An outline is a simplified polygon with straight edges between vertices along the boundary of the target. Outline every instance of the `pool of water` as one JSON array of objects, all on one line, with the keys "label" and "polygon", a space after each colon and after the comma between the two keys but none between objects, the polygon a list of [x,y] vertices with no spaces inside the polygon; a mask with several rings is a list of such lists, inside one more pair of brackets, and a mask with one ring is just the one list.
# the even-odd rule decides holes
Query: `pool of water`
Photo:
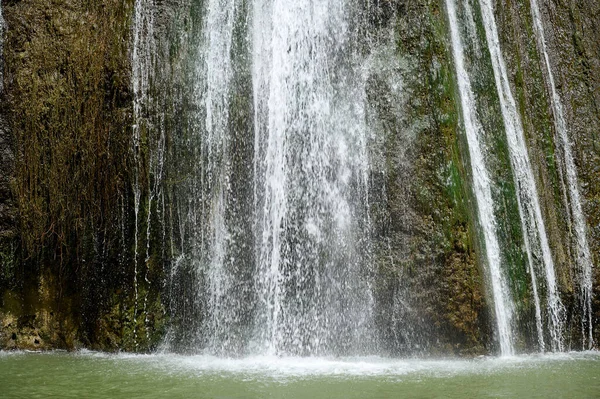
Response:
[{"label": "pool of water", "polygon": [[104,354],[91,352],[59,353],[0,352],[0,398],[311,398],[593,398],[600,397],[600,352],[589,352],[461,360],[439,360],[393,359],[370,357],[332,359],[313,358],[252,357],[241,359],[227,359],[204,356]]}]

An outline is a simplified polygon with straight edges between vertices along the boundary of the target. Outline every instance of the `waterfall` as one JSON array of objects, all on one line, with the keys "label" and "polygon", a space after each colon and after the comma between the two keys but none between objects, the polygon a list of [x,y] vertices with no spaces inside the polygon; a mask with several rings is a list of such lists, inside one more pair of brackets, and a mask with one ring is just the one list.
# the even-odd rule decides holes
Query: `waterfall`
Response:
[{"label": "waterfall", "polygon": [[495,218],[490,177],[485,162],[480,138],[483,133],[482,127],[476,116],[476,106],[469,76],[465,65],[463,44],[460,32],[456,9],[454,0],[446,0],[446,6],[449,20],[453,55],[460,97],[463,120],[469,151],[474,191],[477,203],[478,216],[484,239],[492,291],[497,324],[498,338],[502,355],[511,355],[514,351],[513,335],[511,322],[513,317],[513,305],[506,278],[503,272],[500,248],[497,235],[497,223]]},{"label": "waterfall", "polygon": [[[218,354],[262,353],[303,355],[310,354],[354,353],[365,350],[373,341],[371,288],[369,284],[370,268],[365,258],[368,248],[367,161],[364,82],[351,34],[351,7],[343,1],[312,2],[308,0],[289,2],[281,0],[210,0],[204,4],[202,31],[195,71],[196,77],[194,126],[201,165],[197,180],[193,182],[201,223],[194,237],[192,258],[198,279],[196,299],[203,320],[197,331],[197,349]],[[247,93],[240,94],[247,76],[252,81]],[[248,115],[239,108],[246,109],[245,94],[249,96]]]},{"label": "waterfall", "polygon": [[583,213],[577,175],[571,142],[570,142],[561,99],[557,90],[548,54],[541,14],[537,0],[530,1],[535,31],[539,48],[543,54],[551,96],[552,107],[554,115],[555,128],[558,135],[563,152],[572,217],[574,224],[576,247],[576,260],[579,270],[581,297],[583,314],[582,319],[582,330],[584,346],[587,339],[587,349],[593,347],[592,311],[591,307],[592,291],[592,260],[587,238],[585,217]]},{"label": "waterfall", "polygon": [[[170,133],[175,152],[185,150],[181,163],[188,169],[179,173],[170,169],[166,180],[179,183],[169,207],[171,228],[178,245],[172,244],[171,295],[175,295],[169,335],[174,348],[223,356],[258,354],[284,356],[308,355],[373,354],[388,337],[376,328],[398,314],[379,310],[379,278],[389,278],[371,251],[380,244],[370,240],[368,179],[378,175],[379,143],[369,134],[382,134],[371,123],[371,102],[379,101],[374,70],[386,77],[387,71],[368,61],[375,57],[363,38],[365,9],[344,0],[295,0],[209,0],[191,5],[189,36],[181,63],[191,84],[182,93],[183,130]],[[468,56],[485,57],[485,41],[478,39],[474,2],[446,0],[453,54],[483,254],[501,355],[514,355],[519,344],[516,296],[510,276],[512,248],[505,248],[512,233],[499,218],[504,205],[499,200],[501,187],[494,179],[496,167],[504,163],[492,158],[488,144],[495,139],[487,130],[486,110],[476,108],[481,102],[474,90],[493,75],[480,79]],[[479,0],[509,151],[524,242],[517,243],[526,252],[539,349],[563,350],[564,309],[559,297],[554,267],[524,133],[509,84],[491,4],[486,0]],[[135,181],[136,243],[146,241],[146,259],[149,263],[150,223],[153,203],[161,190],[163,134],[155,152],[135,153],[138,161],[157,178]],[[144,63],[147,68],[152,65],[150,29],[137,1],[135,68]],[[148,125],[143,112],[151,100],[148,76],[134,72],[135,116]],[[135,258],[135,283],[144,288],[143,249]],[[412,53],[399,63],[398,80],[409,75]],[[144,125],[135,123],[134,144],[144,141]],[[408,322],[399,317],[392,334],[401,334]],[[410,261],[391,262],[394,273]],[[413,222],[407,218],[405,236],[410,236]],[[410,287],[398,272],[396,285]],[[404,142],[397,147],[407,151],[412,147]],[[419,304],[409,304],[420,317]],[[397,288],[389,288],[389,295],[399,295]],[[404,113],[404,103],[393,110]],[[389,118],[401,130],[402,122]]]},{"label": "waterfall", "polygon": [[331,350],[345,350],[358,343],[358,337],[366,335],[371,313],[370,288],[366,285],[360,248],[361,217],[367,211],[361,203],[366,193],[365,170],[367,166],[363,103],[365,90],[351,64],[350,27],[345,2],[335,1],[312,2],[307,0],[292,2],[277,0],[254,2],[254,59],[253,74],[257,131],[256,161],[257,179],[257,257],[256,290],[259,296],[255,337],[259,346],[268,352],[325,353]]},{"label": "waterfall", "polygon": [[[493,7],[491,0],[480,0],[480,4],[488,46],[490,54],[508,142],[510,157],[517,189],[517,196],[526,249],[530,266],[530,270],[534,271],[531,266],[536,259],[542,259],[542,265],[546,286],[548,321],[552,350],[557,351],[563,350],[564,308],[559,297],[556,280],[554,266],[537,193],[536,185],[525,141],[523,128],[514,98],[512,94],[500,45]],[[535,271],[532,275],[532,284],[535,285]]]},{"label": "waterfall", "polygon": [[202,131],[202,158],[206,164],[201,183],[202,194],[208,207],[202,211],[206,215],[208,228],[200,238],[202,247],[205,251],[199,264],[206,281],[198,292],[199,296],[209,295],[205,302],[207,315],[202,328],[210,334],[207,345],[217,351],[230,349],[237,337],[230,337],[230,330],[234,329],[239,313],[239,297],[232,292],[236,287],[235,277],[226,266],[229,245],[233,245],[225,216],[228,198],[231,175],[231,153],[229,133],[230,87],[233,72],[231,54],[234,37],[234,24],[240,1],[233,0],[210,0],[206,6],[201,54],[202,58],[198,64],[198,73],[201,82],[197,88],[196,101],[201,102],[201,107],[204,111]]},{"label": "waterfall", "polygon": [[[132,74],[133,106],[132,150],[134,165],[134,172],[133,185],[135,225],[134,230],[134,278],[133,282],[134,292],[134,316],[133,337],[136,347],[138,346],[137,328],[137,316],[139,304],[139,282],[140,278],[139,251],[139,242],[140,234],[139,230],[142,195],[142,180],[145,176],[143,170],[143,135],[147,135],[150,123],[147,117],[149,107],[151,103],[150,92],[150,79],[155,48],[154,44],[153,21],[153,0],[136,0],[134,7],[133,28]],[[147,233],[149,237],[151,218],[150,209],[148,205]],[[147,300],[146,296],[143,301],[143,309],[145,313]],[[143,274],[143,279],[148,283],[147,274]],[[149,249],[147,247],[145,259],[147,260]]]}]

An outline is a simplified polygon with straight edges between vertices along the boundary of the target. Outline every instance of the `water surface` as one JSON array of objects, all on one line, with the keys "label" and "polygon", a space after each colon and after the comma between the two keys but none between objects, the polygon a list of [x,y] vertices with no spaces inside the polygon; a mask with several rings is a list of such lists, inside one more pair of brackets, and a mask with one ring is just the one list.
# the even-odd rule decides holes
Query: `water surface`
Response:
[{"label": "water surface", "polygon": [[254,357],[239,359],[225,359],[206,356],[152,355],[113,355],[89,352],[69,353],[14,353],[0,352],[0,398],[321,398],[589,398],[600,397],[600,352],[591,352],[465,360],[444,360],[390,359],[375,357],[347,358],[342,359]]}]

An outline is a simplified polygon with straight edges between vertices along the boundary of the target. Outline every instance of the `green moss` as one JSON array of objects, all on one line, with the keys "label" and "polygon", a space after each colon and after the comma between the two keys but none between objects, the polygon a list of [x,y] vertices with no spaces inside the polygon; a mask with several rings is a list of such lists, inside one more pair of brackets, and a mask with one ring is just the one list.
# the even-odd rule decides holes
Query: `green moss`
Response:
[{"label": "green moss", "polygon": [[[400,66],[405,100],[395,97],[383,78],[372,78],[368,101],[375,109],[377,120],[382,121],[377,134],[382,138],[383,166],[382,179],[377,175],[373,176],[372,187],[384,187],[384,194],[374,193],[371,198],[385,198],[385,204],[373,203],[371,214],[376,226],[378,281],[376,294],[380,322],[385,339],[392,342],[392,351],[410,351],[415,344],[428,353],[446,353],[467,354],[480,353],[489,342],[488,313],[482,289],[483,279],[476,256],[477,238],[470,190],[464,164],[467,147],[459,135],[458,96],[450,50],[447,46],[447,26],[438,1],[424,1],[405,5],[394,26],[398,38],[396,51]],[[398,297],[409,309],[398,308],[394,304]],[[385,321],[390,319],[402,319],[402,326]],[[394,108],[383,106],[395,102]]]}]

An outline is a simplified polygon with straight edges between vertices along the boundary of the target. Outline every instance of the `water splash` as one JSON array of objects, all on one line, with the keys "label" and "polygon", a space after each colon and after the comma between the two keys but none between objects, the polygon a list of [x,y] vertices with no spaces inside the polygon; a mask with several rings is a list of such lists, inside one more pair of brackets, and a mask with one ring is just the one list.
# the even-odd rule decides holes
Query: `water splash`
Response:
[{"label": "water splash", "polygon": [[[511,91],[505,64],[501,50],[493,7],[491,0],[480,0],[480,4],[489,51],[491,56],[493,69],[504,122],[513,172],[517,189],[517,197],[529,265],[534,264],[543,269],[546,285],[548,320],[548,328],[550,333],[552,350],[561,352],[564,348],[563,340],[564,320],[565,310],[561,302],[558,292],[552,255],[550,249],[541,210],[534,177],[525,141],[523,128],[514,98]],[[535,259],[542,259],[541,266]]]},{"label": "water splash", "polygon": [[571,143],[568,136],[568,131],[561,99],[557,90],[548,53],[541,14],[537,0],[530,1],[535,31],[538,45],[544,57],[544,63],[546,68],[548,83],[551,93],[551,98],[554,117],[555,128],[558,135],[563,152],[572,217],[574,225],[577,255],[576,260],[579,270],[581,297],[583,314],[582,321],[582,329],[584,349],[591,349],[593,345],[593,333],[591,301],[592,297],[592,261],[587,237],[585,217],[583,212],[576,168]]},{"label": "water splash", "polygon": [[502,263],[500,249],[497,234],[497,224],[494,209],[490,177],[484,159],[481,140],[483,129],[476,115],[476,106],[469,76],[465,65],[463,44],[459,29],[459,24],[454,0],[446,0],[446,6],[449,20],[453,55],[459,89],[464,126],[468,144],[474,189],[477,205],[480,227],[483,231],[484,242],[492,289],[497,326],[498,338],[502,355],[512,355],[514,351],[512,324],[514,306],[505,276],[502,269]]}]

